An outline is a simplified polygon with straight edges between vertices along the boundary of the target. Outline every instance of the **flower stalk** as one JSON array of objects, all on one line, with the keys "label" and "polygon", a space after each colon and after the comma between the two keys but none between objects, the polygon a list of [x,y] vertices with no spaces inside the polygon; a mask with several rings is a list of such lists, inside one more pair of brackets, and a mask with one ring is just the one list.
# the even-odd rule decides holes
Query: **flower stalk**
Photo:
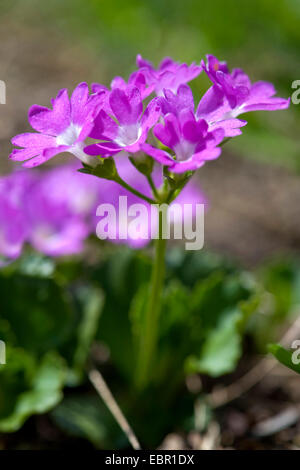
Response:
[{"label": "flower stalk", "polygon": [[165,257],[167,240],[163,236],[163,229],[167,212],[159,210],[158,214],[159,226],[158,237],[155,243],[155,254],[152,269],[148,301],[146,309],[140,337],[139,354],[137,366],[136,381],[138,388],[144,388],[148,384],[151,377],[151,371],[154,366],[157,346],[159,317],[161,309],[161,304],[165,273]]},{"label": "flower stalk", "polygon": [[136,196],[142,199],[151,204],[155,204],[156,202],[155,200],[143,194],[128,184],[123,180],[119,177],[117,177],[114,181],[118,182],[117,183]]}]

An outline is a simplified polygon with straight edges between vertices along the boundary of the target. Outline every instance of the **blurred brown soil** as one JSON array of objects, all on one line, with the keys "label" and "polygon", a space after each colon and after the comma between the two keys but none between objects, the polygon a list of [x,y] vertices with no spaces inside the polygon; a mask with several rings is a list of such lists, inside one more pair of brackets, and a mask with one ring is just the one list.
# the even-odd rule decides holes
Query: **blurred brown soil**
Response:
[{"label": "blurred brown soil", "polygon": [[[201,431],[193,430],[187,434],[179,433],[172,433],[166,436],[159,448],[167,450],[174,449],[181,450],[185,449],[206,450],[225,450],[229,449],[242,450],[299,450],[300,444],[300,411],[299,402],[300,398],[299,379],[298,375],[288,369],[278,366],[273,372],[265,377],[262,382],[246,393],[222,408],[216,410],[214,416],[205,430]],[[195,407],[195,413],[199,415],[200,423],[203,412],[200,401]]]},{"label": "blurred brown soil", "polygon": [[230,141],[219,160],[205,166],[199,172],[199,177],[202,187],[210,201],[210,209],[207,213],[205,221],[206,225],[205,232],[206,240],[205,245],[217,251],[233,256],[245,264],[250,266],[259,264],[266,259],[276,256],[299,253],[300,245],[300,176],[291,173],[285,169],[255,162],[245,159],[240,156],[230,154]]}]

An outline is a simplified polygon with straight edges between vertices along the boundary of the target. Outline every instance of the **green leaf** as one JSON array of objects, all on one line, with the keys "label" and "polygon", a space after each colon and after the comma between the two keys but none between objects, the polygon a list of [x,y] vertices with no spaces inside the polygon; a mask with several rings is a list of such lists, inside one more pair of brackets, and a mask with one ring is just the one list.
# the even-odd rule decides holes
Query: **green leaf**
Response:
[{"label": "green leaf", "polygon": [[51,416],[56,424],[71,435],[87,439],[93,443],[97,447],[107,448],[120,447],[116,445],[116,438],[126,441],[114,419],[100,398],[95,396],[74,395],[76,396],[66,398],[52,411]]},{"label": "green leaf", "polygon": [[166,343],[172,344],[176,349],[184,337],[184,331],[188,323],[190,312],[190,301],[191,295],[190,290],[183,285],[180,281],[174,279],[169,282],[164,291],[163,296],[160,323],[160,335],[162,339],[162,346]]},{"label": "green leaf", "polygon": [[237,271],[235,267],[227,260],[215,254],[203,250],[192,252],[186,252],[179,248],[174,248],[167,252],[167,264],[172,274],[172,276],[177,278],[182,281],[184,285],[193,286],[197,283],[205,280],[213,274],[217,272],[223,272],[227,274],[231,274]]},{"label": "green leaf", "polygon": [[6,352],[6,365],[0,365],[0,381],[1,385],[0,390],[0,420],[10,415],[14,409],[17,395],[25,391],[30,385],[36,369],[36,362],[33,356],[21,349],[13,349],[7,345]]},{"label": "green leaf", "polygon": [[0,329],[0,337],[12,346],[21,347],[37,356],[44,354],[49,350],[60,349],[70,337],[72,333],[71,327],[74,320],[74,313],[69,293],[52,279],[41,277],[34,275],[27,275],[12,272],[12,273],[0,273],[1,318]]},{"label": "green leaf", "polygon": [[283,260],[285,261],[273,263],[267,266],[262,270],[261,275],[263,281],[266,288],[272,295],[275,302],[275,306],[272,322],[275,318],[278,322],[286,318],[291,312],[293,310],[299,307],[300,303],[300,297],[299,293],[300,289],[300,268],[298,263],[293,260]]},{"label": "green leaf", "polygon": [[201,373],[205,373],[215,377],[231,372],[235,366],[241,354],[241,336],[238,332],[237,325],[239,318],[239,313],[236,310],[225,314],[217,328],[213,329],[205,341],[201,350],[201,354],[197,357],[190,357],[187,359],[186,368],[187,372],[192,373],[198,372]]},{"label": "green leaf", "polygon": [[176,388],[182,381],[184,377],[184,361],[192,346],[191,342],[190,327],[189,319],[191,314],[190,305],[191,294],[189,289],[183,285],[179,280],[172,279],[165,288],[163,294],[159,323],[159,337],[156,366],[153,370],[153,378],[157,384],[165,381],[165,377],[173,378],[168,383],[168,391],[172,389],[171,381]]},{"label": "green leaf", "polygon": [[19,274],[23,274],[27,276],[39,277],[44,278],[51,278],[55,271],[55,264],[54,260],[43,255],[39,253],[32,252],[28,252],[23,255],[18,261],[17,269]]},{"label": "green leaf", "polygon": [[247,301],[254,291],[254,286],[250,280],[243,273],[235,274],[229,274],[221,270],[217,270],[205,279],[197,282],[192,290],[190,301],[190,308],[193,314],[190,316],[191,334],[192,338],[197,342],[197,338],[206,338],[210,331],[217,327],[220,320],[225,312],[235,308],[241,301]]},{"label": "green leaf", "polygon": [[78,290],[77,294],[80,298],[82,306],[82,317],[79,325],[77,329],[77,345],[74,354],[73,365],[72,369],[75,374],[74,378],[75,384],[82,378],[83,370],[89,354],[91,345],[96,335],[98,324],[104,301],[104,296],[102,291],[99,288],[83,286]]},{"label": "green leaf", "polygon": [[261,283],[265,290],[265,299],[262,305],[262,314],[256,316],[253,320],[250,326],[256,345],[257,349],[265,354],[267,344],[272,342],[280,336],[283,322],[285,322],[295,314],[299,310],[300,302],[300,268],[298,259],[290,259],[286,258],[285,260],[273,262],[260,269],[258,273]]},{"label": "green leaf", "polygon": [[5,432],[13,432],[19,429],[28,417],[34,414],[39,414],[46,413],[60,402],[63,396],[62,390],[65,382],[65,364],[61,357],[54,353],[49,353],[36,365],[33,358],[23,351],[17,350],[9,353],[7,359],[7,364],[4,366],[0,366],[1,387],[4,399],[10,401],[4,406],[1,402],[2,415],[0,418],[0,431]]},{"label": "green leaf", "polygon": [[78,170],[79,172],[96,176],[100,178],[111,180],[115,180],[118,176],[117,169],[113,158],[106,158],[102,159],[98,159],[99,164],[95,167],[91,167],[88,165],[84,164],[82,168]]},{"label": "green leaf", "polygon": [[[297,364],[296,361],[298,362],[300,354],[299,355],[299,350],[291,351],[288,350],[283,347],[279,344],[270,344],[268,347],[269,352],[273,354],[278,361],[282,364],[291,369],[297,373],[300,374],[300,363]],[[296,357],[292,356],[295,354]]]},{"label": "green leaf", "polygon": [[130,157],[129,159],[132,164],[138,171],[144,175],[149,176],[152,174],[154,164],[154,160],[150,157],[142,153],[141,154],[137,153],[136,153],[134,157]]},{"label": "green leaf", "polygon": [[[216,274],[202,284],[202,289],[197,288],[195,294],[193,308],[196,314],[195,306],[197,306],[198,314],[195,319],[192,332],[194,354],[190,354],[186,362],[186,370],[192,373],[196,372],[205,373],[215,377],[231,372],[235,367],[242,353],[242,339],[247,322],[250,317],[258,308],[261,298],[260,294],[255,289],[249,298],[250,291],[246,290],[247,281],[242,277],[221,276]],[[195,334],[200,337],[197,345]]]},{"label": "green leaf", "polygon": [[102,286],[105,293],[105,301],[103,311],[100,318],[97,339],[104,342],[110,349],[112,361],[122,375],[131,378],[133,373],[133,364],[136,359],[134,344],[132,319],[129,313],[132,300],[134,296],[141,286],[148,282],[150,275],[150,260],[141,254],[125,248],[126,249],[118,249],[116,253],[110,257],[109,261],[102,266],[95,273],[95,278],[101,281]]},{"label": "green leaf", "polygon": [[247,326],[248,321],[254,313],[258,310],[260,306],[262,301],[262,297],[264,292],[260,290],[261,291],[254,291],[253,295],[247,300],[240,301],[238,305],[238,307],[240,310],[242,314],[239,319],[237,325],[242,334]]}]

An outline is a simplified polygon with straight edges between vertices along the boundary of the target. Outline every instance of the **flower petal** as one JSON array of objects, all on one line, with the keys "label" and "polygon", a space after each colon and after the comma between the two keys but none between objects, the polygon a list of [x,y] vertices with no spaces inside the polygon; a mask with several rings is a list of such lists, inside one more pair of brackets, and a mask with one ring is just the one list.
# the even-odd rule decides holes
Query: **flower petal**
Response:
[{"label": "flower petal", "polygon": [[268,101],[254,104],[246,104],[242,109],[241,107],[241,111],[239,114],[245,113],[251,111],[270,111],[287,109],[289,107],[290,103],[290,99],[285,99],[281,98],[277,97],[279,98],[270,98]]},{"label": "flower petal", "polygon": [[116,144],[112,142],[106,142],[108,143],[94,144],[90,145],[84,148],[84,152],[89,155],[93,156],[97,156],[106,157],[114,155],[122,150],[119,145]]},{"label": "flower petal", "polygon": [[224,119],[226,120],[219,121],[209,126],[209,130],[212,131],[216,129],[217,128],[222,128],[224,131],[224,137],[234,137],[242,134],[242,131],[239,129],[244,126],[247,125],[247,121],[238,119]]},{"label": "flower petal", "polygon": [[55,143],[55,139],[53,136],[45,135],[37,133],[25,133],[14,136],[11,140],[12,144],[21,147],[25,147],[44,148],[53,146]]},{"label": "flower petal", "polygon": [[63,152],[68,151],[69,146],[60,146],[52,148],[46,149],[45,149],[42,154],[39,155],[29,160],[23,164],[23,167],[28,168],[32,168],[40,165],[44,163],[55,156],[56,155]]},{"label": "flower petal", "polygon": [[173,114],[169,114],[165,116],[165,125],[160,123],[155,126],[153,130],[155,137],[168,147],[173,149],[179,141],[180,132],[178,119]]},{"label": "flower petal", "polygon": [[53,111],[45,107],[37,105],[33,105],[29,110],[28,117],[30,123],[33,128],[39,132],[51,135],[56,136],[62,133],[69,125],[71,120],[70,109],[70,101],[69,101],[67,89],[62,89],[57,96],[53,101]]},{"label": "flower petal", "polygon": [[70,102],[71,104],[71,119],[74,124],[82,124],[86,116],[86,112],[85,107],[87,103],[89,95],[89,89],[87,83],[82,82],[75,88],[72,94]]},{"label": "flower petal", "polygon": [[97,139],[106,140],[113,140],[117,136],[118,132],[118,125],[105,111],[101,110],[95,119],[93,128],[90,133],[89,137]]},{"label": "flower petal", "polygon": [[141,119],[141,125],[142,129],[146,129],[147,131],[153,127],[153,126],[158,120],[160,116],[161,112],[161,109],[158,98],[154,98],[148,105]]},{"label": "flower petal", "polygon": [[182,162],[175,162],[173,166],[169,168],[169,172],[170,171],[174,173],[180,173],[178,174],[184,173],[188,171],[194,171],[199,168],[203,166],[205,162],[204,163],[201,159],[200,161],[196,161],[192,156],[190,159]]},{"label": "flower petal", "polygon": [[120,124],[129,124],[133,122],[131,116],[132,110],[128,98],[123,90],[118,88],[113,90],[112,91],[109,98],[109,102],[112,110],[114,114],[118,120]]},{"label": "flower petal", "polygon": [[218,110],[223,103],[224,99],[224,94],[220,88],[215,85],[208,89],[208,90],[203,96],[199,103],[196,113],[197,117],[201,117],[210,120],[210,116]]},{"label": "flower petal", "polygon": [[275,95],[276,94],[276,90],[273,84],[269,82],[261,81],[259,81],[254,83],[251,87],[249,96],[247,100],[247,102],[259,101],[263,101],[267,98],[269,98]]},{"label": "flower petal", "polygon": [[11,160],[16,161],[24,161],[30,159],[39,155],[42,151],[42,149],[38,148],[27,148],[23,149],[14,149],[11,153],[9,157]]},{"label": "flower petal", "polygon": [[162,150],[155,148],[150,145],[145,143],[141,145],[141,150],[142,150],[148,155],[152,157],[156,160],[163,165],[169,166],[173,164],[174,163],[174,159],[166,152]]},{"label": "flower petal", "polygon": [[219,157],[221,153],[221,148],[215,147],[211,149],[206,149],[200,152],[195,154],[188,160],[180,162],[175,162],[171,168],[170,166],[170,171],[177,173],[183,173],[187,171],[193,171],[203,166],[206,161],[215,159]]}]

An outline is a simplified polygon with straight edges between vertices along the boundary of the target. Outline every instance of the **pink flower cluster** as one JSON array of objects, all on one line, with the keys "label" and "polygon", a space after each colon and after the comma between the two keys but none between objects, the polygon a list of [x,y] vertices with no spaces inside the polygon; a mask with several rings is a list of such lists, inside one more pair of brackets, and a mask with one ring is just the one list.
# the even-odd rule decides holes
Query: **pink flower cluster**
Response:
[{"label": "pink flower cluster", "polygon": [[82,251],[84,239],[91,233],[91,216],[94,211],[99,195],[99,185],[96,179],[82,175],[75,171],[74,165],[64,165],[47,171],[16,171],[0,178],[0,255],[5,259],[16,259],[21,253],[25,242],[31,244],[36,250],[51,256],[76,253]]},{"label": "pink flower cluster", "polygon": [[[110,89],[100,84],[92,84],[90,93],[87,83],[80,83],[69,98],[67,89],[61,90],[52,102],[52,108],[34,105],[29,110],[29,121],[32,127],[38,133],[24,133],[14,137],[11,142],[20,148],[13,150],[9,158],[15,161],[24,161],[23,166],[28,168],[38,166],[61,152],[70,152],[86,164],[94,167],[99,163],[98,156],[103,158],[122,155],[126,152],[134,157],[135,153],[143,151],[173,173],[182,173],[200,168],[207,161],[217,158],[221,153],[220,145],[225,138],[241,135],[241,128],[247,124],[246,120],[239,119],[239,115],[256,110],[273,110],[284,109],[289,106],[289,100],[275,97],[276,91],[271,83],[260,81],[252,84],[247,75],[240,69],[234,69],[231,73],[226,64],[213,56],[209,55],[206,62],[188,65],[175,62],[169,58],[164,59],[157,69],[149,62],[137,56],[137,69],[129,78],[127,82],[121,77],[114,77]],[[203,70],[211,81],[211,85],[195,107],[192,91],[187,83],[196,78]],[[96,141],[87,145],[86,138],[94,139]]]},{"label": "pink flower cluster", "polygon": [[[85,166],[83,171],[100,176],[101,180],[76,172],[77,166],[69,165],[42,173],[20,171],[0,179],[0,255],[13,260],[19,255],[26,241],[38,250],[51,256],[75,253],[82,250],[85,238],[95,230],[96,208],[100,203],[111,203],[119,211],[119,196],[127,195],[129,204],[139,202],[138,195],[147,201],[152,201],[151,196],[162,202],[164,174],[166,186],[179,184],[169,194],[167,201],[173,201],[177,195],[176,203],[204,203],[204,197],[192,181],[186,186],[180,184],[188,180],[191,173],[176,178],[176,173],[182,174],[195,171],[208,161],[218,158],[221,153],[221,143],[226,139],[240,135],[247,122],[239,116],[250,111],[286,109],[289,105],[289,100],[275,97],[276,91],[271,83],[260,81],[252,84],[247,75],[240,69],[229,70],[226,64],[210,54],[205,61],[190,65],[178,63],[166,57],[157,68],[140,56],[137,57],[137,68],[126,81],[121,77],[115,77],[109,88],[99,83],[93,83],[89,89],[88,83],[80,83],[69,97],[67,88],[60,90],[56,98],[51,100],[51,108],[35,105],[29,109],[29,122],[35,131],[17,135],[11,141],[16,147],[9,157],[14,161],[21,161],[26,169],[38,166],[60,153],[69,152],[78,158]],[[212,84],[195,106],[192,90],[188,84],[202,72],[206,73]],[[118,177],[101,173],[98,166],[109,157],[114,157]],[[156,162],[151,175],[142,173],[139,163],[144,158],[141,153],[151,157]],[[122,239],[118,227],[116,240],[136,246],[142,246],[151,239]],[[146,174],[151,187],[155,186],[153,194],[145,181]],[[124,214],[119,214],[119,224]]]}]

